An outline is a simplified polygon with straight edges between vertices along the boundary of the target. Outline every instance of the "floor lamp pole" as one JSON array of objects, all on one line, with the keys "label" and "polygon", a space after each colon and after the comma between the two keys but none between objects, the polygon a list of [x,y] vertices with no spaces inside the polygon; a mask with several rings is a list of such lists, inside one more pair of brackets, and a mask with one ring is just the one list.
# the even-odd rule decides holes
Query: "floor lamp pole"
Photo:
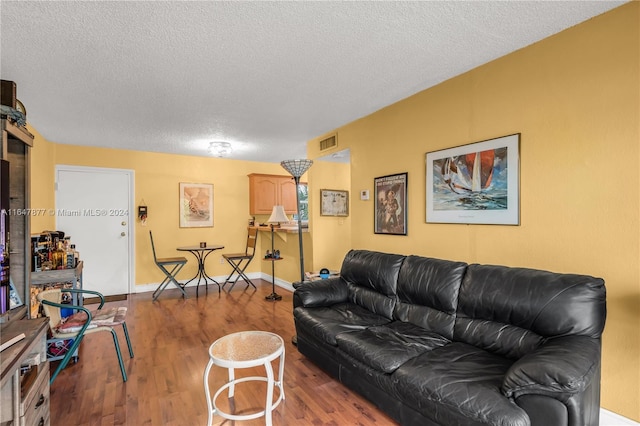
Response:
[{"label": "floor lamp pole", "polygon": [[310,168],[313,163],[312,160],[303,159],[301,160],[285,160],[281,162],[281,166],[291,174],[295,181],[296,199],[296,205],[298,228],[299,247],[300,255],[300,283],[304,282],[305,275],[304,268],[303,240],[302,233],[302,221],[300,213],[299,186],[301,176]]},{"label": "floor lamp pole", "polygon": [[[302,159],[304,160],[285,160],[281,162],[281,166],[293,176],[295,182],[296,198],[296,205],[298,228],[299,247],[300,255],[300,283],[293,283],[294,289],[304,282],[305,275],[304,270],[303,238],[302,233],[302,221],[300,213],[299,187],[300,177],[310,168],[314,161],[311,160]],[[292,336],[292,343],[297,346],[297,336]]]},{"label": "floor lamp pole", "polygon": [[299,185],[300,177],[298,176],[294,176],[295,183],[296,187],[296,199],[297,213],[298,235],[299,242],[300,262],[300,282],[304,282],[304,262],[303,245],[302,228],[302,224],[300,212],[300,206],[298,186]]}]

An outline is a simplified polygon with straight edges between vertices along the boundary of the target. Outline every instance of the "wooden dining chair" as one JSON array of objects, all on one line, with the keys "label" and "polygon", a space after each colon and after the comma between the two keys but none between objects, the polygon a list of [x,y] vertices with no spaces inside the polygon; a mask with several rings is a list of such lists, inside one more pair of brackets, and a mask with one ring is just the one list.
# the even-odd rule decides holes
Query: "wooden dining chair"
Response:
[{"label": "wooden dining chair", "polygon": [[182,269],[187,262],[187,258],[179,256],[177,257],[157,258],[151,229],[149,232],[154,261],[158,268],[164,273],[165,277],[153,294],[153,301],[155,301],[158,297],[170,283],[173,283],[182,293],[186,299],[187,295],[182,284],[177,281],[176,276],[178,272]]},{"label": "wooden dining chair", "polygon": [[250,285],[256,288],[255,284],[250,280],[244,272],[254,256],[258,230],[258,227],[249,227],[245,251],[244,253],[223,254],[222,257],[231,265],[233,269],[221,287],[224,287],[227,283],[231,283],[230,292],[238,281],[241,277],[247,284],[246,289]]}]

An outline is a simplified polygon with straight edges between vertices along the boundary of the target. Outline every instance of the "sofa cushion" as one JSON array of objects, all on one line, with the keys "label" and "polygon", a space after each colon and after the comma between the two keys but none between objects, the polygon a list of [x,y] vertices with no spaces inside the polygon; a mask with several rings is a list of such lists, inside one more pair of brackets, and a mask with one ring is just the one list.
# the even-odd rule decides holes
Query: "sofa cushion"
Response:
[{"label": "sofa cushion", "polygon": [[453,340],[462,341],[498,354],[517,359],[531,352],[550,337],[576,334],[597,338],[601,336],[606,314],[604,281],[600,279],[582,275],[562,274],[530,269],[487,265],[469,265],[460,290],[457,316]]},{"label": "sofa cushion", "polygon": [[338,334],[336,340],[338,347],[349,355],[376,370],[386,373],[391,373],[411,358],[440,346],[447,344],[449,340],[435,333],[427,331],[410,323],[396,321],[385,325],[370,327],[364,330]]},{"label": "sofa cushion", "polygon": [[511,360],[463,343],[455,342],[424,353],[406,362],[393,373],[394,394],[418,411],[438,424],[449,425],[459,424],[470,425],[530,426],[529,416],[520,408],[502,394],[500,390],[504,374],[512,364]]},{"label": "sofa cushion", "polygon": [[424,329],[433,331],[449,339],[453,338],[453,333],[458,293],[467,265],[466,263],[415,256],[408,256],[403,263],[399,272],[397,290],[398,299],[393,316],[398,320],[412,323]]},{"label": "sofa cushion", "polygon": [[401,255],[375,252],[364,250],[352,250],[347,253],[343,262],[340,274],[342,279],[347,283],[349,291],[348,301],[363,307],[370,311],[383,316],[391,321],[396,301],[396,293],[398,273],[405,257]]},{"label": "sofa cushion", "polygon": [[330,307],[316,307],[312,308],[298,307],[294,309],[294,318],[297,324],[305,328],[311,334],[323,341],[334,346],[336,345],[336,335],[343,332],[348,331],[362,330],[370,326],[380,325],[390,322],[387,318],[371,312],[357,305],[350,303],[343,303],[334,305]]}]

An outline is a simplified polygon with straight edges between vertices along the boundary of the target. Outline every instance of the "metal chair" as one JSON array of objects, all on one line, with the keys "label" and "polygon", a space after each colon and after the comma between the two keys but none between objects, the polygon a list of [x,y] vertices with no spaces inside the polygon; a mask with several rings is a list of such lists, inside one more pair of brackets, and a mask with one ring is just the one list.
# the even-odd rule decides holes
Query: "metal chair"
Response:
[{"label": "metal chair", "polygon": [[[258,230],[256,227],[248,227],[248,234],[245,251],[244,253],[223,254],[222,257],[231,265],[233,269],[223,284],[223,288],[227,283],[231,283],[230,292],[238,281],[241,277],[247,284],[247,289],[250,285],[256,288],[255,284],[250,280],[244,272],[254,256]],[[233,276],[234,274],[237,274],[234,279]]]},{"label": "metal chair", "polygon": [[[123,307],[102,309],[105,302],[104,296],[97,291],[78,289],[62,289],[58,288],[39,292],[36,297],[38,301],[42,303],[44,313],[48,318],[52,338],[58,340],[74,340],[49,380],[51,385],[61,370],[65,368],[73,355],[77,358],[77,350],[85,335],[92,333],[107,331],[112,334],[115,348],[123,380],[127,382],[127,377],[116,332],[114,327],[120,325],[122,326],[127,343],[130,357],[134,357],[133,351],[125,320],[127,308]],[[68,304],[62,304],[62,293],[92,294],[100,298],[100,303],[97,310],[90,311],[83,306]],[[75,313],[64,320],[61,316],[61,308],[73,309]]]},{"label": "metal chair", "polygon": [[167,287],[170,282],[174,284],[178,288],[179,288],[185,298],[187,297],[184,286],[176,280],[176,275],[184,266],[187,262],[187,258],[182,257],[157,258],[151,229],[149,232],[153,254],[155,263],[161,271],[165,274],[165,278],[154,292],[153,295],[153,301],[155,301],[162,292]]}]

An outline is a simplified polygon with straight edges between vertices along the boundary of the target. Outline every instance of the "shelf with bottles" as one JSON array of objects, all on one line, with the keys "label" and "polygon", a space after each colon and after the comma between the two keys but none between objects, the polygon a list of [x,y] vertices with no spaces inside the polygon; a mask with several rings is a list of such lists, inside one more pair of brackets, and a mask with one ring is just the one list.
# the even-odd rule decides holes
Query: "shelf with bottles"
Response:
[{"label": "shelf with bottles", "polygon": [[[83,289],[83,261],[79,261],[75,268],[71,269],[65,269],[31,272],[30,301],[30,318],[41,317],[40,308],[40,304],[37,300],[36,295],[42,291],[55,288],[64,288]],[[74,293],[69,301],[75,305],[82,305],[82,300]]]},{"label": "shelf with bottles", "polygon": [[75,245],[71,243],[71,238],[61,231],[44,231],[39,234],[35,234],[31,236],[31,256],[32,260],[31,267],[31,272],[37,272],[53,270],[74,269],[78,264],[80,257]]}]

